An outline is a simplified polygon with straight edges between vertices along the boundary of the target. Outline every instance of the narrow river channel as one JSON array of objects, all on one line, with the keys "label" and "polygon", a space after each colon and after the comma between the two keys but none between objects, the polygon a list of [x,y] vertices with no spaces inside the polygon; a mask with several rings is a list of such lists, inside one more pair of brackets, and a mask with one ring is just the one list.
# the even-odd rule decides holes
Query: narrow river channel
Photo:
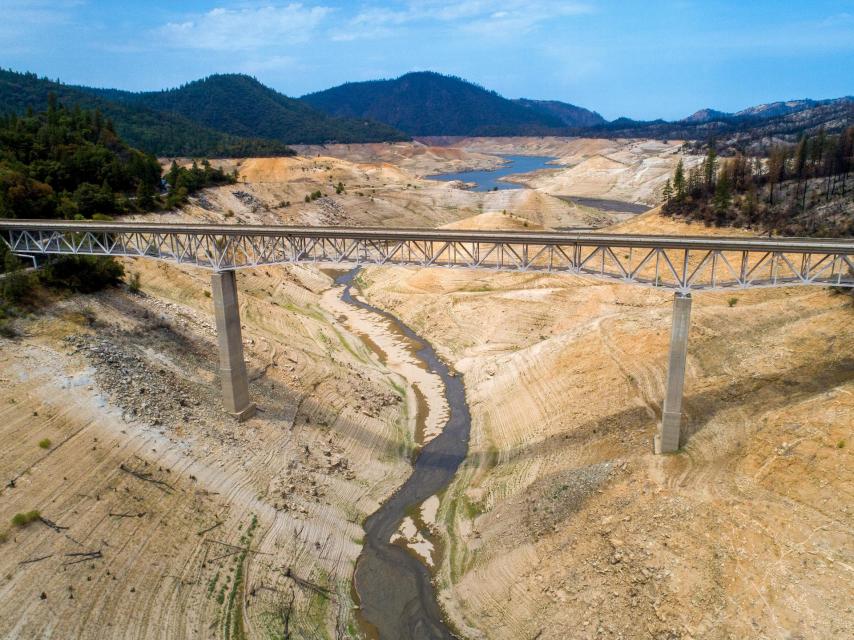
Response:
[{"label": "narrow river channel", "polygon": [[425,564],[411,552],[391,541],[405,517],[425,501],[447,487],[467,454],[471,419],[461,375],[452,373],[446,364],[440,360],[431,345],[393,315],[353,297],[351,287],[358,272],[357,268],[335,279],[336,283],[345,286],[340,298],[346,303],[379,315],[387,320],[395,331],[405,336],[416,345],[414,356],[429,370],[441,378],[449,412],[443,431],[422,448],[414,463],[412,475],[380,508],[366,519],[364,547],[355,567],[354,586],[360,605],[362,630],[370,638],[384,640],[441,640],[457,638],[446,624],[432,585],[430,572]]}]

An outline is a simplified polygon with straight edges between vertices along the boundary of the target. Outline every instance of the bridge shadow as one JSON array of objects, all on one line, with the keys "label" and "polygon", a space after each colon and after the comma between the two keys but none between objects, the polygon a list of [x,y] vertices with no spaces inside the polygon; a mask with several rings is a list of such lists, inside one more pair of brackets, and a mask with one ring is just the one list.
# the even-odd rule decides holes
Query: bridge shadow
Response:
[{"label": "bridge shadow", "polygon": [[[845,357],[832,361],[813,363],[758,376],[743,376],[721,386],[686,394],[683,405],[686,418],[683,427],[683,440],[687,440],[702,430],[719,413],[739,406],[753,408],[750,412],[769,411],[800,402],[854,379],[854,359]],[[587,446],[593,451],[608,442],[602,457],[586,454],[584,460],[606,460],[615,451],[636,451],[638,446],[652,448],[651,442],[660,418],[660,405],[655,406],[656,418],[651,420],[646,406],[636,405],[592,420],[565,424],[563,430],[538,441],[498,452],[499,462],[538,458]],[[401,452],[403,443],[384,436],[358,422],[339,415],[346,403],[330,404],[312,396],[310,391],[304,394],[262,372],[250,385],[250,395],[263,411],[262,418],[291,426],[302,416],[309,428],[335,433],[334,423],[346,420],[347,435],[364,447],[377,448],[389,453]],[[217,346],[213,340],[195,335],[190,336],[133,300],[126,298],[116,300],[111,297],[102,300],[105,304],[115,306],[115,311],[148,321],[132,332],[141,336],[148,333],[184,356],[191,355],[194,364],[216,381],[217,372]],[[494,451],[476,448],[469,451],[469,458],[479,458],[484,465],[494,464],[496,455]],[[431,453],[429,464],[443,467],[453,464],[457,457],[436,451]],[[218,387],[210,393],[218,397]]]},{"label": "bridge shadow", "polygon": [[[842,358],[835,361],[800,366],[761,376],[738,378],[725,385],[686,395],[683,404],[686,416],[683,426],[683,439],[688,440],[703,429],[718,413],[737,407],[753,408],[749,413],[767,412],[804,401],[854,379],[854,358]],[[501,462],[538,458],[585,446],[601,447],[605,439],[627,452],[640,444],[652,450],[651,441],[660,418],[660,406],[656,407],[656,420],[651,419],[645,406],[633,406],[597,419],[585,421],[575,425],[567,424],[566,430],[533,443],[503,451],[498,455]],[[486,458],[491,453],[481,450],[472,450],[469,455]],[[595,454],[584,459],[596,458]]]},{"label": "bridge shadow", "polygon": [[[335,384],[331,380],[318,377],[313,388],[300,389],[268,375],[264,367],[252,366],[247,361],[250,397],[260,409],[260,417],[289,429],[297,424],[322,433],[335,432],[335,423],[361,446],[382,450],[391,454],[402,453],[403,442],[388,438],[357,421],[340,415],[346,406],[358,411],[343,395],[340,402],[326,402],[313,394],[321,384]],[[99,297],[99,302],[114,311],[117,318],[126,317],[138,321],[134,328],[110,327],[111,331],[121,331],[139,347],[148,347],[167,354],[178,369],[185,370],[188,384],[194,375],[190,369],[195,368],[202,377],[210,380],[211,384],[191,383],[198,393],[211,403],[220,402],[218,370],[218,346],[215,339],[189,331],[173,318],[174,312],[157,313],[145,305],[142,297],[138,300],[131,296],[104,295]]]}]

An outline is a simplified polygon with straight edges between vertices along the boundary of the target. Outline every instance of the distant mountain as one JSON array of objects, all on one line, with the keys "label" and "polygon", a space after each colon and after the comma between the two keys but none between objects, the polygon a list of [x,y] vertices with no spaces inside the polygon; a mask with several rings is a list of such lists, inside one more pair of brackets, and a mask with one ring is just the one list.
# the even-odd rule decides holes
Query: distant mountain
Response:
[{"label": "distant mountain", "polygon": [[596,126],[607,122],[599,113],[564,102],[553,100],[540,100],[526,99],[522,98],[515,101],[530,109],[548,113],[557,117],[562,121],[565,126],[572,128]]},{"label": "distant mountain", "polygon": [[704,123],[716,120],[731,118],[733,114],[706,108],[697,111],[691,115],[681,120],[680,122],[687,123]]},{"label": "distant mountain", "polygon": [[389,126],[371,121],[365,117],[349,118],[330,117],[299,100],[290,98],[262,84],[252,77],[236,74],[213,75],[170,90],[137,93],[108,89],[78,88],[114,102],[153,110],[186,118],[208,128],[238,136],[254,136],[291,144],[320,144],[330,142],[350,143],[405,140],[409,137]]},{"label": "distant mountain", "polygon": [[710,108],[702,109],[679,122],[686,123],[696,123],[700,124],[714,121],[731,120],[739,120],[746,121],[749,117],[757,120],[773,118],[816,108],[822,106],[844,104],[851,101],[851,96],[837,99],[819,100],[803,99],[799,100],[781,101],[753,106],[734,113],[718,111]]},{"label": "distant mountain", "polygon": [[822,128],[828,133],[837,133],[854,123],[854,97],[845,97],[831,100],[801,100],[760,105],[733,114],[707,109],[702,110],[680,121],[668,122],[661,120],[642,122],[621,118],[606,124],[578,131],[578,135],[638,138],[660,138],[705,141],[715,137],[721,147],[741,148],[766,147],[776,141],[794,142],[802,133],[815,134]]},{"label": "distant mountain", "polygon": [[112,120],[118,134],[130,145],[154,154],[164,156],[190,156],[227,157],[285,155],[294,153],[286,145],[277,141],[231,135],[202,126],[180,115],[163,113],[136,105],[113,102],[95,93],[42,78],[30,73],[20,73],[0,69],[0,114],[11,113],[23,114],[30,108],[38,112],[46,107],[49,93],[54,93],[60,102],[66,106],[100,110],[105,117]]},{"label": "distant mountain", "polygon": [[406,74],[396,79],[348,83],[333,88],[303,96],[303,101],[333,116],[370,119],[385,123],[414,136],[498,136],[521,135],[564,135],[568,129],[561,117],[541,108],[531,108],[459,78],[431,72],[415,72]]},{"label": "distant mountain", "polygon": [[807,99],[787,101],[781,101],[754,106],[735,113],[735,117],[747,116],[751,116],[763,118],[768,118],[780,116],[805,110],[824,105],[835,103],[846,98],[834,100],[813,100]]}]

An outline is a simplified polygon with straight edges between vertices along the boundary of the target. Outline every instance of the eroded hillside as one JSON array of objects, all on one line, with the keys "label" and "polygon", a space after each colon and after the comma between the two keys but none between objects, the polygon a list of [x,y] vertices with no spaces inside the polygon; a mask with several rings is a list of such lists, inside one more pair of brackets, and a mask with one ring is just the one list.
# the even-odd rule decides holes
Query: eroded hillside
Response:
[{"label": "eroded hillside", "polygon": [[[395,314],[432,344],[463,378],[473,419],[470,454],[451,487],[406,518],[397,537],[436,566],[440,600],[451,621],[466,638],[807,638],[816,640],[854,635],[850,482],[854,410],[854,346],[851,296],[819,288],[763,289],[695,294],[685,404],[691,439],[677,456],[653,456],[652,439],[659,419],[670,327],[670,293],[566,275],[372,267],[359,277],[365,299]],[[363,543],[361,523],[407,477],[418,438],[439,429],[444,411],[439,386],[380,323],[340,302],[330,274],[305,265],[241,271],[238,280],[251,392],[262,411],[248,423],[234,424],[220,412],[208,273],[139,259],[125,265],[141,276],[142,296],[124,290],[46,300],[38,314],[15,322],[22,337],[0,340],[0,433],[7,445],[0,454],[4,541],[0,546],[0,637],[175,638],[359,637],[351,588],[353,565]],[[613,217],[559,200],[546,188],[477,193],[417,177],[417,164],[383,162],[365,147],[363,157],[250,159],[222,163],[240,174],[241,183],[205,190],[180,212],[145,216],[145,220],[532,229],[608,223]],[[524,178],[533,184],[605,159],[634,167],[596,177],[587,168],[559,185],[591,197],[642,201],[676,157],[675,146],[650,141],[649,155],[621,142],[532,139],[506,151],[558,155],[570,168]],[[652,211],[610,229],[627,233],[737,233],[681,223]],[[37,510],[41,520],[9,525],[14,514]],[[465,153],[498,153],[505,148],[470,144]],[[454,154],[435,154],[428,161],[457,162]]]},{"label": "eroded hillside", "polygon": [[[459,628],[471,638],[846,638],[854,629],[846,600],[854,587],[851,571],[850,453],[854,412],[854,340],[849,330],[854,312],[850,296],[813,288],[696,293],[690,339],[686,407],[691,438],[681,455],[653,456],[652,443],[664,390],[671,296],[665,292],[558,275],[372,269],[364,275],[367,296],[422,332],[463,374],[473,416],[471,454],[453,485],[442,497],[439,519],[444,523],[448,549],[439,574],[443,605]],[[641,228],[650,233],[656,220],[647,215]]]},{"label": "eroded hillside", "polygon": [[218,163],[229,171],[238,170],[239,184],[206,190],[182,211],[147,217],[164,221],[189,220],[221,220],[224,212],[227,222],[277,224],[424,227],[434,227],[482,213],[507,211],[526,216],[532,223],[555,228],[601,226],[617,220],[618,216],[565,201],[541,191],[520,188],[495,192],[476,192],[460,188],[460,184],[419,178],[409,171],[389,162],[356,162],[328,157],[307,158],[261,158],[222,161]]},{"label": "eroded hillside", "polygon": [[[285,631],[303,639],[354,635],[350,579],[363,534],[359,523],[406,478],[417,429],[415,408],[426,401],[432,415],[437,394],[421,372],[407,363],[406,352],[367,316],[350,313],[337,298],[329,276],[303,267],[261,269],[239,274],[241,309],[252,396],[261,410],[256,418],[240,425],[222,414],[216,374],[216,349],[207,273],[138,260],[126,266],[142,276],[142,295],[119,291],[48,301],[37,317],[17,322],[21,338],[0,340],[0,411],[3,538],[0,556],[0,637],[132,638],[280,637]],[[14,514],[34,512],[29,523],[10,524]]]}]

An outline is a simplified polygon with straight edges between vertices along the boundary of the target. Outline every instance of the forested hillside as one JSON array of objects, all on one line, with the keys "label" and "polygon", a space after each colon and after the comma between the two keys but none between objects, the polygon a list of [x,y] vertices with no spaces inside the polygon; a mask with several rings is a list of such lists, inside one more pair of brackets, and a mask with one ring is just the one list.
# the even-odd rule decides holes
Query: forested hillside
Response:
[{"label": "forested hillside", "polygon": [[101,111],[102,115],[112,121],[118,134],[129,144],[150,153],[162,156],[229,157],[292,155],[293,151],[279,141],[260,139],[256,137],[239,137],[204,127],[180,115],[159,112],[139,106],[117,103],[80,89],[29,74],[0,69],[0,114],[12,113],[23,115],[30,109],[41,109],[46,103],[52,92],[63,105]]},{"label": "forested hillside", "polygon": [[330,142],[350,143],[405,140],[409,138],[392,127],[362,118],[339,118],[331,117],[298,100],[284,96],[247,75],[226,74],[211,76],[176,88],[162,91],[135,93],[110,89],[102,90],[80,87],[82,91],[90,92],[114,102],[147,109],[189,119],[208,128],[238,136],[258,137],[290,144],[320,144]]},{"label": "forested hillside", "polygon": [[537,111],[544,112],[557,117],[562,121],[565,126],[572,128],[579,128],[597,126],[607,122],[599,113],[574,105],[560,101],[554,100],[535,100],[522,98],[515,101],[530,109]]},{"label": "forested hillside", "polygon": [[783,235],[854,236],[854,186],[850,177],[854,164],[854,125],[838,134],[829,136],[823,129],[815,135],[803,135],[796,145],[778,144],[772,147],[767,157],[750,157],[740,153],[725,159],[718,158],[715,144],[710,144],[704,163],[686,174],[681,160],[672,179],[665,184],[663,194],[663,213],[718,226],[740,226]]},{"label": "forested hillside", "polygon": [[127,145],[119,136],[112,121],[99,111],[65,108],[52,93],[46,111],[20,116],[12,114],[0,118],[0,217],[86,219],[101,215],[155,210],[177,206],[192,192],[207,186],[232,182],[234,178],[204,162],[189,169],[173,167],[167,176],[168,193],[161,193],[161,166],[155,157]]},{"label": "forested hillside", "polygon": [[450,135],[467,136],[550,135],[564,135],[569,131],[563,120],[555,114],[504,98],[496,93],[458,78],[431,72],[417,72],[404,75],[396,79],[349,83],[301,97],[303,101],[331,115],[349,117],[369,118],[390,125],[411,135],[430,136]]}]

